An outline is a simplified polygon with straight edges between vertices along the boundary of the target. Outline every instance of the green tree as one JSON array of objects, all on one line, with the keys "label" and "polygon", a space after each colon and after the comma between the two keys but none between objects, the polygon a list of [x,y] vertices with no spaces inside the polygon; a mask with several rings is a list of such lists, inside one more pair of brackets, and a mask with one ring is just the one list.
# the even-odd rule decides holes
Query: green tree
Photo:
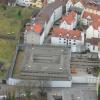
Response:
[{"label": "green tree", "polygon": [[21,10],[19,10],[17,14],[17,16],[19,19],[22,15]]},{"label": "green tree", "polygon": [[2,9],[5,10],[7,9],[7,6],[3,4],[2,5]]}]

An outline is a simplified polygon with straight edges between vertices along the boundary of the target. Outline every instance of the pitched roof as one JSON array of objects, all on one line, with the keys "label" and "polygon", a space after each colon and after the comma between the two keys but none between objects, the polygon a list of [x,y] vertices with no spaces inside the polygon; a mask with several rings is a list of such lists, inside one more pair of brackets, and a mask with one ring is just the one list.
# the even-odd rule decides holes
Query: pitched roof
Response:
[{"label": "pitched roof", "polygon": [[90,17],[92,21],[92,24],[93,28],[97,30],[100,26],[100,16],[96,14],[85,11],[84,11],[82,15],[82,18],[86,18]]},{"label": "pitched roof", "polygon": [[93,28],[97,30],[98,30],[98,29],[100,26],[100,20],[96,21],[98,20],[94,20],[92,23]]},{"label": "pitched roof", "polygon": [[35,19],[34,23],[39,23],[43,29],[44,26],[46,22],[47,24],[48,22],[53,13],[55,9],[62,5],[64,5],[69,1],[67,0],[56,0],[56,1],[45,6],[44,7],[38,14]]},{"label": "pitched roof", "polygon": [[[100,4],[96,2],[93,0],[74,0],[74,4],[75,4],[80,1],[82,5],[86,8],[94,9],[99,10],[100,10]],[[98,1],[99,1],[100,0],[98,0]]]},{"label": "pitched roof", "polygon": [[62,18],[61,22],[65,21],[69,24],[70,24],[75,20],[76,12],[72,11],[67,15],[62,17]]},{"label": "pitched roof", "polygon": [[88,0],[87,5],[86,3],[85,7],[88,8],[96,10],[100,10],[100,4],[99,4],[93,0]]},{"label": "pitched roof", "polygon": [[52,37],[60,37],[74,39],[80,39],[81,35],[81,32],[78,30],[73,30],[63,29],[58,27],[54,27],[56,28],[53,28],[52,35]]}]

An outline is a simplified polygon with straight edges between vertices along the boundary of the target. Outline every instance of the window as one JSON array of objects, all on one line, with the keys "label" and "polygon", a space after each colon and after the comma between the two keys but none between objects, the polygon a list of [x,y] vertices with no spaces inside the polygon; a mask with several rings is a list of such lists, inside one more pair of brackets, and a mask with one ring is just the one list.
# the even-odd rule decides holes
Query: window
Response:
[{"label": "window", "polygon": [[71,41],[71,39],[68,40]]},{"label": "window", "polygon": [[61,38],[58,39],[61,40]]},{"label": "window", "polygon": [[73,43],[73,45],[76,45],[76,43]]},{"label": "window", "polygon": [[61,43],[61,41],[58,42]]},{"label": "window", "polygon": [[71,42],[68,43],[71,45]]},{"label": "window", "polygon": [[93,50],[95,50],[95,46],[93,44]]},{"label": "window", "polygon": [[66,40],[65,37],[64,40]]}]

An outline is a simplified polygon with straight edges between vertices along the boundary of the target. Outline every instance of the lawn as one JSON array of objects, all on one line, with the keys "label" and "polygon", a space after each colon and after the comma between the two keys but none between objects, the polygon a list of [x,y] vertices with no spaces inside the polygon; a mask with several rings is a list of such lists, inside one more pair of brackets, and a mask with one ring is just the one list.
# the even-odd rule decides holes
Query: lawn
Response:
[{"label": "lawn", "polygon": [[23,20],[28,19],[31,17],[33,10],[33,8],[27,8],[15,7],[11,7],[4,5],[0,5],[0,34],[11,34],[16,36],[19,31],[22,27],[22,24],[21,24]]},{"label": "lawn", "polygon": [[[4,73],[5,71],[6,70],[11,66],[11,64],[13,57],[15,51],[16,43],[15,41],[8,40],[0,39],[0,62],[4,63],[4,64],[1,68],[3,67]],[[0,72],[0,76],[4,75],[3,71],[1,69]]]},{"label": "lawn", "polygon": [[[12,35],[16,37],[16,39],[19,35],[18,34],[21,28],[22,30],[23,26],[23,21],[24,21],[31,18],[31,17],[34,12],[35,15],[37,11],[38,13],[39,9],[37,8],[28,8],[16,7],[18,6],[14,7],[10,7],[6,5],[1,5],[0,3],[0,34],[7,35]],[[0,70],[0,76],[5,76],[6,71],[11,65],[13,58],[15,50],[16,45],[16,41],[3,39],[0,39],[0,68],[1,68],[1,64],[3,67],[2,68],[4,68]],[[14,72],[17,73],[17,71]],[[2,64],[3,63],[3,65]]]}]

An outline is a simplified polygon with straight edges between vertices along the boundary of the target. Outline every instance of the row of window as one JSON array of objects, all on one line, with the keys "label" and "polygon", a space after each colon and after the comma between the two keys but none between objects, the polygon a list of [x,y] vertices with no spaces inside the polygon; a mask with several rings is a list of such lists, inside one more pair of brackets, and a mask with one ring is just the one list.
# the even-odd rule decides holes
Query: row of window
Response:
[{"label": "row of window", "polygon": [[[72,44],[75,45],[76,45],[75,41],[74,43],[66,41],[63,42],[64,44],[70,45]],[[62,41],[59,41],[59,43],[62,43],[62,42]]]},{"label": "row of window", "polygon": [[[59,40],[63,40],[69,42],[67,41],[72,41],[71,39],[65,39],[67,38],[62,39],[64,38],[59,38]],[[77,41],[75,40],[74,40],[75,43]]]}]

